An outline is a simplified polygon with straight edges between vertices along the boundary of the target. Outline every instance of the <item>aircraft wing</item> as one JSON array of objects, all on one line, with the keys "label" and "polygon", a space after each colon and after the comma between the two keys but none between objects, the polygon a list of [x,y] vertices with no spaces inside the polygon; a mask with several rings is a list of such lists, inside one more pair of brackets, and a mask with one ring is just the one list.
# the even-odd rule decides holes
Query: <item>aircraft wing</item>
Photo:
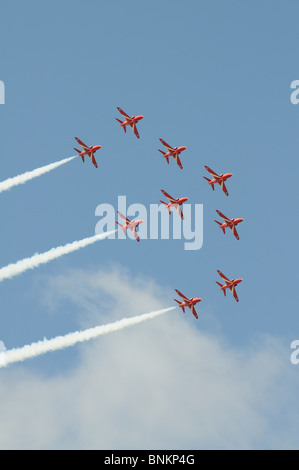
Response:
[{"label": "aircraft wing", "polygon": [[221,188],[226,195],[227,197],[229,194],[228,192],[225,184],[224,181],[222,181],[218,184],[220,184]]},{"label": "aircraft wing", "polygon": [[161,138],[159,139],[164,146],[170,151],[174,149],[162,139]]},{"label": "aircraft wing", "polygon": [[132,125],[131,123],[131,128],[132,128],[137,138],[140,138],[137,128],[136,124],[134,122]]},{"label": "aircraft wing", "polygon": [[236,292],[235,286],[232,286],[230,289],[236,301],[239,302],[239,300],[238,296]]},{"label": "aircraft wing", "polygon": [[179,291],[176,289],[175,290],[179,296],[185,300],[189,301],[187,300],[190,300]]},{"label": "aircraft wing", "polygon": [[190,305],[192,306],[190,308],[192,312],[196,319],[198,319],[198,316],[195,309],[194,305]]},{"label": "aircraft wing", "polygon": [[122,115],[124,117],[127,119],[128,117],[130,120],[130,116],[121,109],[122,108],[117,107],[118,110]]},{"label": "aircraft wing", "polygon": [[230,219],[228,218],[218,210],[216,210],[216,211],[221,218],[226,222],[230,222]]},{"label": "aircraft wing", "polygon": [[180,168],[181,169],[183,169],[183,167],[179,157],[177,153],[175,156],[174,154],[174,158],[176,162]]},{"label": "aircraft wing", "polygon": [[92,161],[92,162],[97,169],[98,167],[98,166],[93,153],[91,153],[90,157]]},{"label": "aircraft wing", "polygon": [[231,230],[233,234],[236,238],[238,240],[239,240],[239,236],[237,232],[236,228],[234,225],[231,227],[229,227]]},{"label": "aircraft wing", "polygon": [[134,235],[138,243],[139,241],[140,243],[140,239],[137,233],[136,228],[137,227],[134,227],[133,232]]},{"label": "aircraft wing", "polygon": [[176,206],[174,206],[177,211],[182,219],[183,220],[184,220],[184,216],[180,206],[179,204],[176,204]]},{"label": "aircraft wing", "polygon": [[89,150],[89,147],[80,140],[79,138],[75,137],[75,138],[77,141],[81,146],[84,150]]},{"label": "aircraft wing", "polygon": [[162,189],[161,191],[164,195],[169,201],[169,202],[174,203],[177,201],[165,191]]},{"label": "aircraft wing", "polygon": [[223,273],[218,270],[217,271],[219,275],[220,275],[222,279],[229,282],[230,281]]},{"label": "aircraft wing", "polygon": [[207,166],[205,166],[206,170],[214,177],[218,177],[219,175]]},{"label": "aircraft wing", "polygon": [[117,212],[123,220],[125,220],[128,224],[132,222],[121,213],[122,212],[117,211]]}]

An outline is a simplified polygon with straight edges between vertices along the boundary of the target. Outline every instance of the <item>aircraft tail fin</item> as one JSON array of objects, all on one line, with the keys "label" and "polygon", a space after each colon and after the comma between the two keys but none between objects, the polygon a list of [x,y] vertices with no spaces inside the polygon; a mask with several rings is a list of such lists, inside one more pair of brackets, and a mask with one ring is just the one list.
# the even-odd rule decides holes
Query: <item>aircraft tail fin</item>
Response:
[{"label": "aircraft tail fin", "polygon": [[214,192],[214,183],[212,183],[212,185],[210,182],[212,181],[212,180],[206,177],[202,177],[207,180],[211,186]]},{"label": "aircraft tail fin", "polygon": [[[220,283],[216,281],[216,282],[220,287],[221,289],[223,286],[225,286]],[[224,296],[226,296],[226,288],[220,290],[223,290]]]},{"label": "aircraft tail fin", "polygon": [[159,149],[158,148],[159,152],[161,152],[164,158],[166,158],[167,163],[169,163],[169,157],[165,157],[166,153],[167,152],[162,152],[164,151]]},{"label": "aircraft tail fin", "polygon": [[[179,304],[181,304],[181,301],[180,301],[176,299],[173,299]],[[184,314],[185,312],[185,308],[186,307],[182,306],[181,307],[183,311]]]},{"label": "aircraft tail fin", "polygon": [[169,157],[165,157],[166,153],[167,152],[162,152],[164,151],[159,149],[158,148],[159,152],[161,152],[164,158],[166,158],[167,163],[169,163]]},{"label": "aircraft tail fin", "polygon": [[[81,152],[81,151],[75,148],[73,149],[77,152],[78,152],[79,155]],[[84,161],[84,155],[81,156],[83,163]]]},{"label": "aircraft tail fin", "polygon": [[166,206],[168,210],[169,214],[171,213],[170,207],[167,207],[169,205],[167,203],[161,200],[159,201]]},{"label": "aircraft tail fin", "polygon": [[123,225],[116,221],[116,222],[121,228],[124,232],[125,236],[126,234],[126,230],[127,230],[126,226]]},{"label": "aircraft tail fin", "polygon": [[169,156],[165,156],[166,154],[167,153],[163,151],[159,149],[158,149],[161,154],[162,152],[163,157],[166,158],[167,163],[169,164]]},{"label": "aircraft tail fin", "polygon": [[[163,156],[164,158],[166,154],[167,153],[159,149],[158,150]],[[168,157],[166,157],[166,158],[168,162]]]},{"label": "aircraft tail fin", "polygon": [[125,133],[126,133],[126,126],[125,125],[123,126],[122,125],[124,121],[119,120],[121,119],[115,118],[121,125],[123,128]]},{"label": "aircraft tail fin", "polygon": [[[222,223],[216,220],[215,221],[220,227],[222,224]],[[222,227],[222,230],[225,235],[225,227]]]}]

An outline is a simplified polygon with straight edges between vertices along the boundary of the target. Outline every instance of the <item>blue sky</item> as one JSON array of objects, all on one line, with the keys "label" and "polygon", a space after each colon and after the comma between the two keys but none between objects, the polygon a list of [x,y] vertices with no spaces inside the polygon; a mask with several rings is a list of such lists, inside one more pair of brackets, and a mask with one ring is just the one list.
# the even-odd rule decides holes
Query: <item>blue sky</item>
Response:
[{"label": "blue sky", "polygon": [[[154,322],[159,326],[141,327],[147,342],[167,357],[174,346],[184,348],[189,335],[195,343],[204,334],[239,356],[265,351],[267,372],[274,367],[269,352],[269,342],[279,365],[276,380],[287,383],[272,409],[259,411],[271,428],[291,429],[291,414],[298,416],[298,406],[290,390],[298,389],[298,369],[290,364],[290,342],[298,338],[297,249],[294,236],[298,231],[296,212],[299,107],[290,103],[290,83],[298,77],[298,4],[293,1],[273,6],[273,2],[201,1],[123,2],[75,1],[29,2],[10,1],[0,8],[1,59],[0,78],[5,84],[6,104],[0,106],[1,180],[73,155],[76,135],[91,145],[103,145],[96,155],[99,167],[76,160],[40,178],[1,194],[1,266],[59,245],[93,235],[97,221],[95,210],[100,203],[117,204],[118,195],[126,195],[128,204],[141,203],[147,206],[160,200],[162,187],[172,195],[187,196],[192,204],[204,204],[204,244],[199,251],[184,251],[182,240],[143,240],[138,244],[131,240],[107,240],[0,284],[1,339],[7,348],[18,347],[37,340],[92,326],[118,318],[172,305],[175,287],[188,295],[202,297],[199,322],[190,315],[183,317],[178,310]],[[111,350],[129,347],[123,338],[111,336],[100,345],[84,345],[12,366],[3,372],[3,388],[17,383],[38,394],[34,386],[69,377],[68,387],[92,348],[109,362]],[[236,432],[225,444],[213,436],[195,442],[182,437],[173,423],[172,440],[163,442],[160,426],[157,432],[165,446],[224,447],[263,447],[296,446],[290,439],[283,443],[278,434],[271,439],[260,434],[255,441],[249,432],[239,443]],[[12,435],[0,444],[2,448],[33,447],[37,448],[58,447],[55,432],[61,425],[58,415],[51,435],[39,441],[33,428],[30,441]],[[145,433],[147,441],[119,440],[92,443],[75,431],[74,443],[67,437],[64,445],[80,448],[103,446],[114,448],[155,445],[155,439]],[[158,152],[160,136],[172,145],[187,145],[187,150],[182,154],[183,172],[171,161],[168,166]],[[243,277],[243,283],[238,286],[239,304],[229,294],[225,299],[215,283],[218,268],[230,277]],[[225,237],[215,224],[216,208],[229,216],[245,218],[239,228],[240,242],[228,232]],[[214,193],[202,177],[206,175],[204,164],[219,172],[232,172],[233,176],[228,182],[229,198],[217,187]],[[140,141],[129,130],[125,135],[116,122],[118,105],[130,114],[144,114],[144,119],[138,125]],[[145,297],[141,295],[134,312],[121,303],[122,282],[130,293],[139,286]],[[93,278],[105,272],[116,288],[113,293],[105,289],[105,281],[98,281],[100,295],[94,291]],[[188,335],[170,346],[168,327],[173,322]],[[253,361],[257,368],[255,375],[251,365],[247,378],[249,387],[263,375],[257,362]],[[110,369],[104,370],[102,379],[121,368],[115,356]],[[149,347],[144,353],[153,368],[156,363]],[[115,414],[115,427],[121,429],[120,414]],[[276,416],[277,403],[281,403],[284,415]],[[215,373],[215,388],[221,387],[220,377]],[[147,285],[151,287],[151,300],[146,302]],[[132,403],[131,417],[139,413]],[[214,428],[218,432],[222,424],[215,421]],[[21,397],[14,399],[21,409]],[[128,385],[122,393],[131,393]],[[212,401],[211,411],[218,407]]]}]

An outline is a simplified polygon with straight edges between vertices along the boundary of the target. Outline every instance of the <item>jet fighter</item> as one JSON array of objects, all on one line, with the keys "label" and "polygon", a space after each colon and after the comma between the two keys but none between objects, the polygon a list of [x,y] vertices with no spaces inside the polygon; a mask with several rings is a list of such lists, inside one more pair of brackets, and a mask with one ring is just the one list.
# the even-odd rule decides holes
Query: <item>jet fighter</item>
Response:
[{"label": "jet fighter", "polygon": [[198,316],[195,309],[194,305],[195,305],[203,299],[199,298],[191,298],[189,299],[176,289],[175,290],[179,296],[183,299],[183,301],[174,299],[179,305],[180,309],[181,307],[183,311],[185,314],[185,307],[189,307],[196,319],[198,319]]},{"label": "jet fighter", "polygon": [[175,147],[173,148],[162,139],[160,138],[161,143],[165,146],[168,151],[167,153],[159,149],[157,150],[162,153],[164,158],[166,158],[167,163],[169,164],[169,157],[172,156],[180,168],[181,169],[183,169],[183,167],[179,157],[179,155],[182,151],[186,150],[187,147],[183,146],[179,147]]},{"label": "jet fighter", "polygon": [[81,157],[84,163],[84,157],[85,155],[89,157],[96,168],[98,168],[98,166],[94,156],[94,153],[102,147],[99,145],[95,146],[91,146],[89,147],[82,142],[79,138],[75,137],[75,138],[79,144],[80,144],[83,149],[83,151],[77,150],[79,149],[74,148],[74,150],[78,152],[79,156],[81,156]]},{"label": "jet fighter", "polygon": [[221,188],[228,197],[229,194],[225,185],[225,181],[232,176],[232,173],[221,174],[219,175],[212,170],[207,166],[205,166],[206,170],[213,176],[213,179],[210,179],[206,177],[202,177],[207,180],[211,186],[214,192],[214,186],[217,182],[219,184]]},{"label": "jet fighter", "polygon": [[123,127],[125,134],[126,132],[126,126],[129,125],[133,130],[135,134],[138,139],[140,138],[136,125],[139,121],[143,119],[143,116],[141,115],[137,116],[133,116],[131,117],[122,110],[121,108],[117,107],[118,110],[126,120],[122,121],[120,119],[116,118],[116,120],[120,123],[121,127]]},{"label": "jet fighter", "polygon": [[237,225],[243,221],[245,219],[239,218],[230,219],[228,218],[218,210],[216,210],[216,211],[220,217],[224,220],[224,223],[222,223],[216,220],[215,221],[223,231],[224,235],[225,233],[225,228],[229,228],[233,233],[237,240],[239,240],[239,236],[236,229],[236,225]]},{"label": "jet fighter", "polygon": [[232,293],[236,301],[239,302],[239,299],[236,292],[235,287],[244,279],[238,278],[240,279],[234,279],[230,280],[222,273],[218,270],[217,271],[218,273],[224,281],[225,283],[223,285],[216,281],[216,282],[220,287],[220,291],[221,289],[224,293],[224,296],[226,296],[226,289],[228,288]]},{"label": "jet fighter", "polygon": [[175,199],[170,196],[167,192],[162,189],[163,190],[161,190],[164,195],[169,201],[168,205],[166,202],[165,202],[161,200],[159,201],[164,204],[168,210],[169,214],[171,213],[171,207],[173,206],[177,211],[183,220],[184,218],[183,213],[180,206],[189,199],[186,197],[179,198]]},{"label": "jet fighter", "polygon": [[116,222],[123,230],[125,235],[126,235],[126,230],[129,229],[132,231],[138,243],[140,240],[136,230],[138,226],[142,223],[143,223],[143,220],[133,220],[131,221],[122,214],[121,212],[117,211],[117,212],[122,219],[126,222],[126,225],[121,225],[120,223]]}]

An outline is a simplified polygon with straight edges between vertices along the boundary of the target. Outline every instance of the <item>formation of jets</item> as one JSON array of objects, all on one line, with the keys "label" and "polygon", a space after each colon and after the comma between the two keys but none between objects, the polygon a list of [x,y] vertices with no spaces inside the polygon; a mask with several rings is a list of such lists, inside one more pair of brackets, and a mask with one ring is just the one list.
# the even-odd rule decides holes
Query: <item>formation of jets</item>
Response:
[{"label": "formation of jets", "polygon": [[[214,190],[217,183],[225,194],[229,195],[225,182],[234,175],[231,173],[224,173],[218,174],[206,165],[205,168],[210,174],[212,178],[203,177]],[[173,157],[178,166],[182,171],[183,167],[179,155],[187,148],[186,146],[172,147],[161,138],[158,140],[163,144],[167,151],[159,150],[169,165],[169,157]],[[137,138],[141,138],[140,137],[136,124],[143,119],[143,115],[134,116],[130,116],[120,108],[116,107],[125,120],[116,119],[120,124],[126,134],[126,127],[130,126]],[[170,215],[172,207],[176,209],[181,219],[185,219],[181,207],[188,199],[187,197],[181,197],[175,198],[169,195],[166,191],[162,189],[162,193],[168,200],[168,202],[160,201],[168,210]],[[243,218],[236,218],[230,219],[218,210],[216,210],[217,214],[222,218],[223,222],[215,221],[225,234],[226,227],[230,229],[237,240],[239,240],[239,236],[237,232],[236,227],[239,223],[243,222]],[[229,280],[221,271],[217,270],[224,283],[216,282],[220,287],[226,297],[226,288],[231,291],[236,301],[240,302],[236,292],[236,287],[242,280],[241,278]],[[188,298],[175,288],[176,293],[182,298],[180,300],[174,299],[185,314],[185,307],[191,308],[190,309],[196,319],[199,319],[194,306],[201,301],[201,298]],[[99,168],[93,154],[102,147],[99,145],[87,147],[79,138],[74,137],[82,148],[82,150],[75,149],[84,162],[84,156],[88,156],[96,168]],[[132,231],[138,243],[140,240],[137,231],[140,224],[143,223],[143,220],[130,220],[118,211],[120,218],[124,220],[125,224],[116,223],[121,227],[125,234],[128,229]]]}]

